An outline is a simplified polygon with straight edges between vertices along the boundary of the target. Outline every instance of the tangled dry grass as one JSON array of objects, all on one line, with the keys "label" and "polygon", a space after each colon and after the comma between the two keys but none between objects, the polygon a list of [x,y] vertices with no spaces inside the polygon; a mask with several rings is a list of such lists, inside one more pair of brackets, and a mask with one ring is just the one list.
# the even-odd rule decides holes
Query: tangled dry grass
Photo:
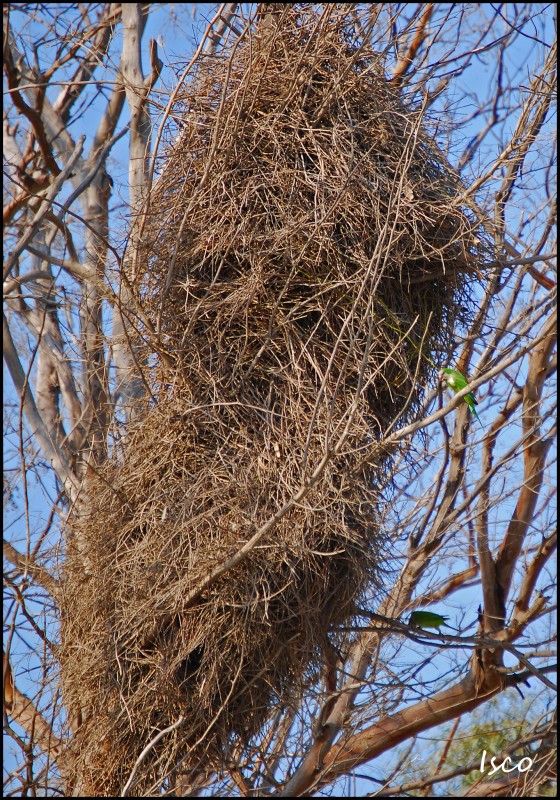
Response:
[{"label": "tangled dry grass", "polygon": [[[233,740],[247,748],[275,705],[290,703],[305,679],[316,679],[329,647],[337,644],[336,626],[351,617],[353,605],[367,586],[381,582],[380,548],[390,535],[376,524],[380,481],[390,467],[391,450],[381,448],[386,430],[415,416],[422,400],[419,387],[429,381],[451,342],[456,325],[473,311],[469,284],[490,256],[488,246],[460,202],[462,188],[422,126],[422,110],[406,103],[385,78],[377,54],[351,40],[346,9],[338,4],[321,16],[288,4],[224,58],[203,60],[173,111],[182,131],[168,151],[143,233],[146,269],[134,285],[146,322],[136,330],[151,393],[142,419],[90,483],[90,511],[73,525],[81,549],[69,547],[65,569],[66,605],[61,649],[66,703],[85,716],[75,744],[96,794],[118,794],[143,749],[158,733],[178,722],[147,754],[131,794],[152,795],[166,775],[222,767]],[[261,536],[229,570],[208,579],[259,532]]]}]

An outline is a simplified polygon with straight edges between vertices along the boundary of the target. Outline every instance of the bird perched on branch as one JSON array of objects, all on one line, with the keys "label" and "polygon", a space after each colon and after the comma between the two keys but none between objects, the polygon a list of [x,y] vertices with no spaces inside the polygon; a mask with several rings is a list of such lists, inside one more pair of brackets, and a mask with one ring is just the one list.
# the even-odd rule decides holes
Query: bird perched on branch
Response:
[{"label": "bird perched on branch", "polygon": [[448,617],[427,611],[415,611],[411,613],[408,624],[416,627],[425,629],[432,628],[439,631],[442,626],[450,627],[447,623]]},{"label": "bird perched on branch", "polygon": [[[459,371],[451,368],[444,368],[439,374],[439,378],[440,382],[444,382],[455,393],[459,392],[468,385],[468,381]],[[477,419],[481,427],[485,428],[476,410],[477,401],[471,391],[463,399]]]}]

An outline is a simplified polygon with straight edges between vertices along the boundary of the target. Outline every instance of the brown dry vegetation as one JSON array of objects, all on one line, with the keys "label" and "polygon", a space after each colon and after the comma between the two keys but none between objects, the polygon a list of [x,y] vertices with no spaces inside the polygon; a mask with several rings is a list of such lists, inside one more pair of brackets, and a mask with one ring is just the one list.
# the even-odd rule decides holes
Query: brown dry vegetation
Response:
[{"label": "brown dry vegetation", "polygon": [[143,416],[110,459],[88,479],[89,507],[75,522],[76,546],[69,544],[64,578],[61,662],[66,706],[84,719],[72,746],[99,795],[119,792],[144,746],[161,730],[184,720],[149,751],[134,794],[149,794],[160,777],[180,764],[182,770],[221,769],[234,733],[247,743],[275,704],[287,704],[306,679],[322,668],[327,650],[338,643],[331,628],[350,618],[365,586],[382,585],[382,550],[390,545],[390,532],[376,524],[379,489],[394,451],[383,447],[382,437],[394,424],[413,419],[456,328],[474,314],[470,286],[491,259],[489,242],[459,199],[464,189],[434,145],[422,110],[387,81],[376,53],[352,44],[345,11],[341,6],[319,17],[291,6],[273,15],[224,59],[201,59],[196,73],[173,109],[181,134],[170,148],[141,228],[143,253],[132,289],[139,314],[136,348],[150,393]]}]

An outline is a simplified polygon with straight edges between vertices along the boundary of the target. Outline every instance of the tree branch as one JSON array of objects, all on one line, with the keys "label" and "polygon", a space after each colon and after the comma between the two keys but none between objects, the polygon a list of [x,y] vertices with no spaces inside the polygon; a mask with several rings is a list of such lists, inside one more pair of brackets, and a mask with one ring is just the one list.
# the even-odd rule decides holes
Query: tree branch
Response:
[{"label": "tree branch", "polygon": [[43,567],[37,564],[33,558],[25,556],[18,551],[8,542],[4,538],[3,543],[3,556],[26,575],[30,575],[33,581],[42,587],[55,598],[60,589],[60,585],[52,575]]},{"label": "tree branch", "polygon": [[3,314],[4,357],[17,393],[23,405],[23,410],[32,432],[36,436],[46,458],[51,464],[69,498],[75,501],[79,493],[79,484],[63,454],[51,437],[38,411],[15,347],[6,317]]}]

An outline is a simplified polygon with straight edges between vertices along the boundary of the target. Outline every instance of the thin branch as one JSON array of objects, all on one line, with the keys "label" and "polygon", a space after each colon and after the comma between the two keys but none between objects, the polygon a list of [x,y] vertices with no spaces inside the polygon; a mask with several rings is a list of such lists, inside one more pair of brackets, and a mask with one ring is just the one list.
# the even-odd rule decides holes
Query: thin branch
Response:
[{"label": "thin branch", "polygon": [[65,185],[75,166],[81,158],[83,147],[86,138],[83,134],[78,140],[64,167],[50,185],[48,191],[40,199],[39,206],[34,217],[26,228],[26,232],[22,236],[6,260],[3,277],[4,281],[12,270],[20,255],[25,249],[27,245],[34,238],[39,227],[50,210],[51,203]]}]

